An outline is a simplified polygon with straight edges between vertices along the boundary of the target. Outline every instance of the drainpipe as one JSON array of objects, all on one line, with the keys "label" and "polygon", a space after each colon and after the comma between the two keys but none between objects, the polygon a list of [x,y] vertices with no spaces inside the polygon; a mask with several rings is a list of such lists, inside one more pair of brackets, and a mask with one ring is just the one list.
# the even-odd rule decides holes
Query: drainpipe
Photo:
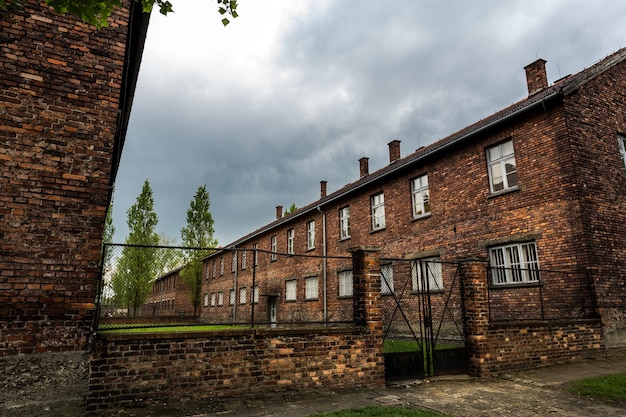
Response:
[{"label": "drainpipe", "polygon": [[327,257],[326,259],[327,253],[326,230],[326,215],[321,209],[319,205],[317,208],[318,212],[322,214],[322,221],[323,231],[322,229],[323,237],[323,262],[322,266],[323,280],[323,319],[326,326],[328,317],[327,308]]}]

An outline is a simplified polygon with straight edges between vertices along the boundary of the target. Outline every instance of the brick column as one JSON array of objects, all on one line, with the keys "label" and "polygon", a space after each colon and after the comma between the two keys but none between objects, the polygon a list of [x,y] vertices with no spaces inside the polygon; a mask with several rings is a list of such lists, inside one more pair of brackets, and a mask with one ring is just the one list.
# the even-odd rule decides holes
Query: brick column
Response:
[{"label": "brick column", "polygon": [[352,255],[353,265],[353,286],[354,320],[356,325],[365,327],[372,332],[380,332],[382,335],[382,318],[381,295],[379,247],[363,246],[348,249]]},{"label": "brick column", "polygon": [[490,357],[488,332],[489,324],[488,283],[486,273],[486,262],[477,258],[469,258],[460,261],[459,266],[464,300],[465,318],[465,325],[467,337],[467,343],[469,363],[469,370],[470,374],[483,377],[489,375],[489,370],[488,361]]}]

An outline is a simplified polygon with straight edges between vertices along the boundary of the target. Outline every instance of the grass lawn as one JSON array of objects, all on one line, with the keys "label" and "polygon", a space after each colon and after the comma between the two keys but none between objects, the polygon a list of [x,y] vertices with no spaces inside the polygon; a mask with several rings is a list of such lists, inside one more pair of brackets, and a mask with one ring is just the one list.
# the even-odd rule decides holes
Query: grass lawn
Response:
[{"label": "grass lawn", "polygon": [[417,409],[401,407],[388,407],[379,406],[375,407],[367,407],[358,409],[346,410],[330,413],[317,414],[309,417],[450,417],[445,415],[430,411],[426,411]]},{"label": "grass lawn", "polygon": [[250,328],[250,326],[236,325],[200,325],[194,326],[183,325],[179,326],[138,327],[134,328],[108,328],[100,329],[98,333],[108,334],[115,333],[151,333],[174,332],[186,332],[209,331],[229,330],[236,329],[245,329]]},{"label": "grass lawn", "polygon": [[626,373],[617,373],[598,377],[582,379],[574,382],[568,387],[568,391],[573,394],[608,402],[616,402],[626,404]]}]

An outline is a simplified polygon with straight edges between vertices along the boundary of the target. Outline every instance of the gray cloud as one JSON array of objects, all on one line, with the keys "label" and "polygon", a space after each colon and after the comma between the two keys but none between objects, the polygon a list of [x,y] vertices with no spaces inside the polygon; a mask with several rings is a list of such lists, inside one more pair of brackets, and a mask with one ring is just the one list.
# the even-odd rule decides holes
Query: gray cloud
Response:
[{"label": "gray cloud", "polygon": [[[125,213],[141,190],[144,179],[149,178],[154,191],[160,231],[178,239],[189,202],[200,185],[206,184],[210,194],[217,238],[224,245],[273,220],[276,205],[306,205],[319,197],[319,180],[327,180],[330,192],[358,178],[358,158],[369,156],[371,172],[387,164],[387,141],[401,139],[403,155],[456,131],[526,96],[526,88],[523,67],[538,58],[546,58],[550,81],[583,69],[624,45],[626,5],[616,1],[511,1],[395,2],[362,1],[357,3],[337,0],[297,2],[307,8],[301,13],[285,12],[283,20],[254,21],[253,10],[284,7],[283,2],[273,1],[250,0],[240,0],[240,17],[224,30],[207,34],[198,22],[186,23],[194,9],[177,10],[176,18],[157,21],[153,17],[116,188],[114,215],[118,242],[126,237]],[[267,44],[260,44],[264,31],[274,31]],[[208,26],[214,12],[211,8],[203,18]],[[243,40],[233,49],[229,37]]]}]

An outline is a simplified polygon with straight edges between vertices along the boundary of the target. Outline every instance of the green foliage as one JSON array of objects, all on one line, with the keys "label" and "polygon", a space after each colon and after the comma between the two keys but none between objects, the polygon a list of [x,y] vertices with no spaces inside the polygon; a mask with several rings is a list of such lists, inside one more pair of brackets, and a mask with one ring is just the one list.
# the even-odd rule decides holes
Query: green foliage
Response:
[{"label": "green foliage", "polygon": [[588,378],[576,381],[572,385],[568,390],[572,393],[580,396],[589,397],[603,401],[623,403],[626,404],[626,373],[620,373],[616,374],[611,374],[598,377]]},{"label": "green foliage", "polygon": [[187,211],[187,225],[181,229],[182,245],[191,249],[185,250],[185,267],[181,270],[180,274],[190,290],[190,297],[191,303],[194,308],[194,315],[197,315],[198,309],[202,300],[202,259],[211,253],[211,248],[215,248],[218,244],[217,240],[213,238],[214,230],[214,222],[210,210],[210,198],[205,185],[199,187]]},{"label": "green foliage", "polygon": [[288,215],[298,210],[298,206],[294,203],[292,203],[290,207],[284,210],[284,216]]},{"label": "green foliage", "polygon": [[[122,0],[45,0],[46,3],[54,9],[57,14],[71,14],[77,17],[83,21],[98,28],[108,27],[108,19],[113,11],[122,6]],[[162,15],[174,12],[172,2],[165,0],[134,0],[141,3],[144,12],[149,13],[156,7]],[[218,6],[218,12],[223,16],[222,23],[225,26],[230,23],[229,17],[234,18],[238,17],[236,0],[217,0]],[[23,6],[21,0],[0,0],[0,18],[4,19],[13,11]]]},{"label": "green foliage", "polygon": [[[162,267],[159,262],[158,249],[153,247],[147,247],[125,246],[119,259],[112,277],[112,287],[117,304],[125,306],[136,315],[138,308],[144,304]],[[135,204],[127,210],[127,223],[129,230],[129,234],[125,241],[126,245],[145,245],[154,246],[159,244],[159,235],[154,231],[158,222],[158,217],[154,211],[152,191],[148,181],[146,180],[138,197]]]}]

